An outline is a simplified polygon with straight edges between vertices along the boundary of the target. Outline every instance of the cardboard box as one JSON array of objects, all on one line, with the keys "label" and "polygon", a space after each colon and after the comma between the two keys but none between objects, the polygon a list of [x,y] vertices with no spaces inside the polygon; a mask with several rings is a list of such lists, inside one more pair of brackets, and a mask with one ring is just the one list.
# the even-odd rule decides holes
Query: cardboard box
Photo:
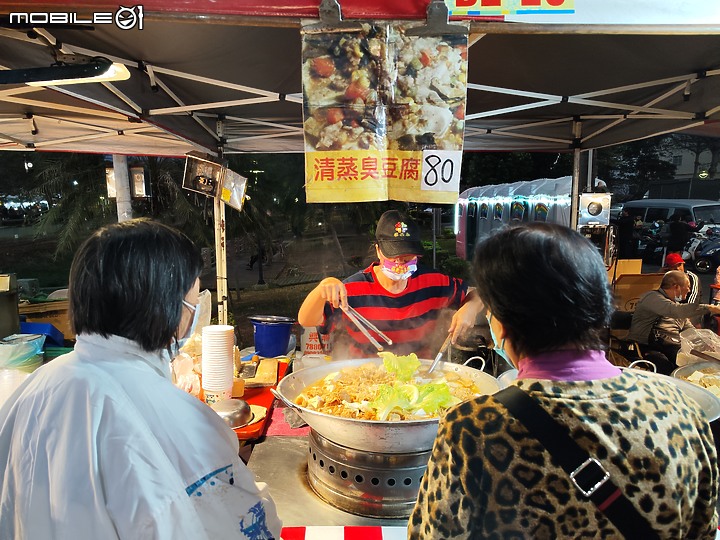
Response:
[{"label": "cardboard box", "polygon": [[642,274],[642,259],[617,259],[610,267],[608,270],[608,276],[611,283],[617,280],[618,277],[625,274]]},{"label": "cardboard box", "polygon": [[27,322],[37,322],[50,323],[62,333],[65,339],[74,339],[75,335],[70,328],[70,323],[68,314],[69,300],[57,300],[57,301],[37,303],[35,304],[21,304],[19,307],[19,315],[25,315]]},{"label": "cardboard box", "polygon": [[614,285],[614,291],[617,309],[630,312],[634,311],[639,298],[645,293],[652,290],[658,289],[664,275],[662,272],[655,274],[624,274],[617,278]]}]

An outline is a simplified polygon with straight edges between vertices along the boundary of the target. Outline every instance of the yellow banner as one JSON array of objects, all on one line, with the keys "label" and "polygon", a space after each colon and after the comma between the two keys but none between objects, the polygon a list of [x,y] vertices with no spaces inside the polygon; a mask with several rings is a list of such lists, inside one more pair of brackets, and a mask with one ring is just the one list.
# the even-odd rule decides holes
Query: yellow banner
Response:
[{"label": "yellow banner", "polygon": [[[327,202],[365,202],[383,200],[392,200],[422,202],[441,204],[454,204],[457,199],[457,188],[450,186],[448,191],[431,190],[426,187],[428,174],[423,182],[423,151],[374,151],[365,150],[361,151],[325,151],[305,152],[305,166],[307,178],[306,197],[308,203]],[[430,182],[435,178],[430,174]]]}]

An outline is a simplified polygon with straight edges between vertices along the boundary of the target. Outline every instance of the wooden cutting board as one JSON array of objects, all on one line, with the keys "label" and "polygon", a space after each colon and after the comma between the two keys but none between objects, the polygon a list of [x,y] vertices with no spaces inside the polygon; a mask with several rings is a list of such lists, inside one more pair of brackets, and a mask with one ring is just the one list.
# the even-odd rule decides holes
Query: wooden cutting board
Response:
[{"label": "wooden cutting board", "polygon": [[262,358],[259,362],[256,374],[254,377],[245,379],[245,388],[273,386],[277,383],[278,375],[278,360],[275,358]]}]

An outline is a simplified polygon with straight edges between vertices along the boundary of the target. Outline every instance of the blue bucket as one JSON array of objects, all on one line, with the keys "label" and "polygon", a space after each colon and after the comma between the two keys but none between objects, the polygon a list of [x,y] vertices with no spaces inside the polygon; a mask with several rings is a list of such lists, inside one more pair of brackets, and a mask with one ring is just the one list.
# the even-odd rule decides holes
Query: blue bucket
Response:
[{"label": "blue bucket", "polygon": [[249,318],[253,325],[254,329],[254,338],[255,352],[258,356],[263,357],[270,358],[287,354],[290,341],[291,328],[295,321],[287,317],[258,315]]}]

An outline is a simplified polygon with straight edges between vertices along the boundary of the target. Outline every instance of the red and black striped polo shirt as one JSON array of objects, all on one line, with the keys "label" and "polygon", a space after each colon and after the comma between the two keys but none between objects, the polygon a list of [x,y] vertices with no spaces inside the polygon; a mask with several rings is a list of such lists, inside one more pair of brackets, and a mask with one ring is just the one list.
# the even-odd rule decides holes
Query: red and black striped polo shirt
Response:
[{"label": "red and black striped polo shirt", "polygon": [[[345,280],[349,304],[394,341],[391,347],[375,336],[383,345],[385,350],[400,354],[416,353],[421,358],[428,358],[436,353],[446,336],[452,315],[461,305],[467,294],[467,286],[462,280],[449,277],[437,271],[420,266],[408,281],[407,287],[402,292],[395,294],[389,292],[376,281],[373,269],[377,263],[351,276]],[[325,322],[321,332],[331,332],[334,358],[368,358],[376,356],[377,350],[340,310],[325,304]]]}]

